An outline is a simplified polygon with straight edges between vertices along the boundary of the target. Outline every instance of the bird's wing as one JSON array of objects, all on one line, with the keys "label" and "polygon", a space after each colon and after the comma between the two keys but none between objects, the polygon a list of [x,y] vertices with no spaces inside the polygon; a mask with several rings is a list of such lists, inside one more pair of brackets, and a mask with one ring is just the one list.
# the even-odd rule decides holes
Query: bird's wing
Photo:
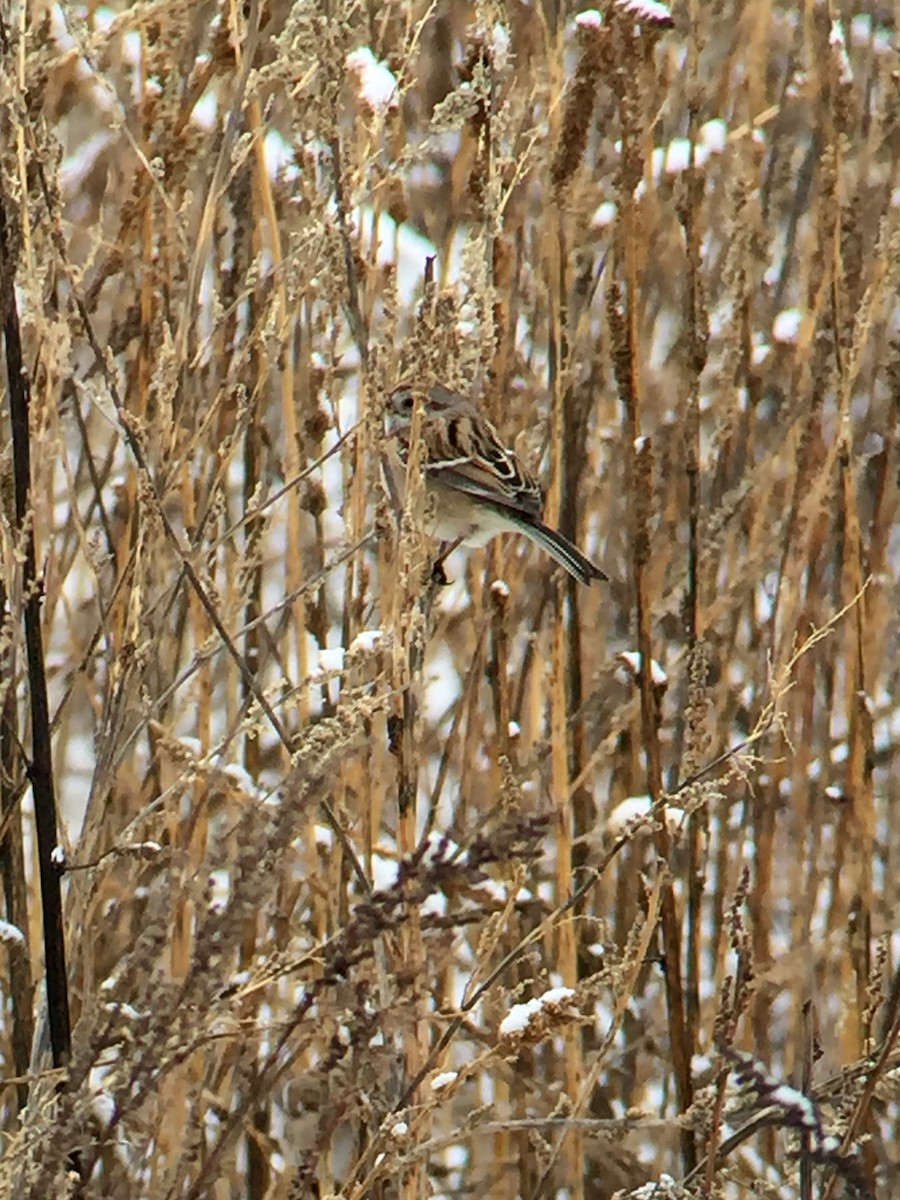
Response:
[{"label": "bird's wing", "polygon": [[483,418],[474,416],[470,406],[461,404],[445,414],[426,420],[423,430],[427,451],[427,475],[435,481],[491,503],[528,516],[540,517],[543,500],[539,485],[527,470],[523,468],[515,454],[503,445],[492,425]]}]

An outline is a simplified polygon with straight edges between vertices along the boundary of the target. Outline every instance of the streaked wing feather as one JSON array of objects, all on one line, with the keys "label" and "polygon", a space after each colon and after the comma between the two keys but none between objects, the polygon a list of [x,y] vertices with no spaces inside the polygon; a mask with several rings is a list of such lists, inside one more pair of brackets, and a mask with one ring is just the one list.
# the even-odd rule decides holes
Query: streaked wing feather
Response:
[{"label": "streaked wing feather", "polygon": [[438,465],[429,465],[427,469],[428,476],[441,483],[504,510],[537,519],[542,512],[542,497],[536,486],[522,488],[511,486],[500,480],[491,472],[476,462],[466,460],[452,464],[446,461]]},{"label": "streaked wing feather", "polygon": [[423,429],[428,452],[428,475],[446,485],[510,510],[538,518],[542,512],[543,499],[539,485],[521,465],[513,452],[506,449],[490,423],[477,415],[473,407],[461,401],[444,417],[427,421]]}]

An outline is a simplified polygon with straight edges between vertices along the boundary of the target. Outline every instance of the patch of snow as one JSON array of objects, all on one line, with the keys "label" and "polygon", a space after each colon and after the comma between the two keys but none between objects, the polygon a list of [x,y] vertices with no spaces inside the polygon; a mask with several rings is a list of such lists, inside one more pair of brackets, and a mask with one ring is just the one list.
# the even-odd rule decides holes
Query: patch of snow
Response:
[{"label": "patch of snow", "polygon": [[754,334],[753,339],[753,347],[751,359],[753,366],[759,366],[763,364],[772,352],[771,344],[758,334]]},{"label": "patch of snow", "polygon": [[316,823],[313,828],[313,834],[314,842],[317,847],[321,847],[327,850],[332,848],[334,843],[334,834],[332,828]]},{"label": "patch of snow", "polygon": [[381,891],[388,890],[396,884],[398,876],[398,865],[396,861],[381,854],[377,853],[372,855],[372,880],[374,889]]},{"label": "patch of snow", "polygon": [[617,0],[617,7],[629,13],[638,21],[645,21],[651,24],[666,28],[671,27],[673,23],[671,12],[666,5],[655,0]]},{"label": "patch of snow", "polygon": [[93,1094],[91,1098],[91,1110],[102,1126],[107,1127],[111,1124],[117,1112],[117,1106],[111,1094],[106,1089],[101,1089]]},{"label": "patch of snow", "polygon": [[216,128],[218,119],[218,98],[213,90],[208,89],[200,97],[193,107],[191,114],[191,123],[204,131],[211,132]]},{"label": "patch of snow", "polygon": [[798,340],[805,313],[800,308],[787,308],[778,313],[773,323],[772,334],[775,341],[786,344],[795,344]]},{"label": "patch of snow", "polygon": [[582,12],[575,17],[575,25],[580,28],[584,28],[599,29],[603,24],[603,17],[601,12],[595,9],[589,9]]},{"label": "patch of snow", "polygon": [[652,806],[652,797],[648,794],[628,797],[613,808],[606,821],[606,828],[611,832],[620,832],[636,819],[644,817],[648,814]]},{"label": "patch of snow", "polygon": [[[637,651],[623,651],[617,657],[629,670],[635,681],[640,675],[642,664],[641,654]],[[651,662],[651,679],[654,685],[662,685],[668,682],[667,674],[660,664],[654,658]]]},{"label": "patch of snow", "polygon": [[700,127],[698,140],[713,154],[724,152],[727,146],[728,125],[722,118],[715,118],[707,121]]},{"label": "patch of snow", "polygon": [[423,709],[426,720],[435,725],[444,719],[458,701],[460,693],[460,680],[453,663],[451,656],[447,650],[443,649],[437,652],[430,663],[426,675]]},{"label": "patch of snow", "polygon": [[450,1086],[458,1077],[457,1071],[446,1071],[438,1074],[432,1078],[430,1086],[433,1091],[438,1091]]},{"label": "patch of snow", "polygon": [[276,130],[269,130],[264,137],[263,148],[267,172],[271,178],[292,181],[297,179],[300,173],[297,163],[293,146]]},{"label": "patch of snow", "polygon": [[[671,140],[666,148],[664,164],[664,169],[667,174],[675,174],[687,170],[691,164],[691,157],[692,143],[688,137],[678,137]],[[711,155],[708,147],[699,142],[693,144],[694,164],[697,168],[705,165]]]},{"label": "patch of snow", "polygon": [[446,916],[448,909],[447,897],[443,893],[437,892],[431,894],[425,898],[421,905],[419,910],[422,915],[431,915],[439,917]]},{"label": "patch of snow", "polygon": [[515,1036],[522,1033],[536,1016],[546,1009],[558,1009],[575,996],[574,990],[568,987],[556,987],[524,1003],[513,1005],[507,1015],[500,1023],[499,1032],[501,1037]]},{"label": "patch of snow", "polygon": [[358,653],[367,654],[373,653],[381,644],[384,638],[384,631],[380,628],[361,632],[353,639],[347,653],[351,655]]},{"label": "patch of snow", "polygon": [[613,223],[617,215],[618,210],[615,202],[608,200],[602,202],[595,211],[591,221],[592,227],[597,228],[604,228]]},{"label": "patch of snow", "polygon": [[344,668],[345,651],[343,647],[336,647],[334,648],[326,648],[319,651],[318,667],[320,672],[341,672]]},{"label": "patch of snow", "polygon": [[397,109],[399,102],[399,88],[397,78],[385,63],[377,59],[369,47],[363,46],[349,53],[345,60],[346,69],[356,77],[360,98],[365,107],[374,113],[382,115]]},{"label": "patch of snow", "polygon": [[0,920],[0,942],[9,946],[13,946],[24,949],[26,944],[24,935],[21,929],[17,926],[5,920]]}]

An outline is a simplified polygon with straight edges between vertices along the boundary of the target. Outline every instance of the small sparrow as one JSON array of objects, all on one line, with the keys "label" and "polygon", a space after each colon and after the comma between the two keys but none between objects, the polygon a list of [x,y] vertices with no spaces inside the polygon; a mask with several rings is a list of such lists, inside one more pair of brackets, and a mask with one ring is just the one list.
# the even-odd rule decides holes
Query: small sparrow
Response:
[{"label": "small sparrow", "polygon": [[[509,532],[523,533],[560,563],[574,577],[584,584],[609,578],[568,539],[542,522],[543,496],[537,481],[521,464],[513,451],[504,446],[492,424],[470,402],[439,384],[423,395],[421,434],[427,495],[434,498],[435,518],[430,533],[451,545],[481,546],[498,534]],[[397,500],[403,497],[414,402],[414,388],[401,384],[389,395],[387,409],[387,432],[399,451],[400,464],[395,464],[388,483]]]}]

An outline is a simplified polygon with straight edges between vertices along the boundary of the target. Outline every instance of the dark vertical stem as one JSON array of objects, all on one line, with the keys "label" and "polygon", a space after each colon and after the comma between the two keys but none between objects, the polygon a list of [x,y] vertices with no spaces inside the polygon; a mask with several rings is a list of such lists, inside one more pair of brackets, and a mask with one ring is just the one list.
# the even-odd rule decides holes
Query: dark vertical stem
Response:
[{"label": "dark vertical stem", "polygon": [[[0,685],[4,690],[0,726],[0,820],[7,831],[0,842],[0,863],[6,919],[21,931],[25,945],[9,947],[9,985],[12,1014],[11,1039],[14,1071],[21,1078],[28,1074],[34,1033],[33,984],[29,936],[28,899],[20,812],[18,808],[22,792],[20,777],[23,767],[16,697],[16,659],[15,642],[11,635],[13,620],[4,581],[0,583],[0,618],[2,622],[4,648],[0,654]],[[0,199],[0,305],[6,334],[7,309],[15,305],[13,258],[3,205]],[[20,1111],[28,1102],[28,1084],[21,1081],[15,1091]]]},{"label": "dark vertical stem", "polygon": [[[587,424],[591,393],[590,388],[569,387],[564,396],[565,414],[560,510],[560,530],[575,543],[579,538],[578,517],[579,486],[587,459]],[[570,618],[566,632],[567,714],[579,712],[585,700],[583,669],[581,622],[579,618],[580,584],[570,576],[566,576],[566,589]],[[586,865],[589,853],[586,838],[598,818],[592,789],[580,785],[572,795],[573,837],[572,871],[576,876]],[[585,722],[575,722],[572,728],[569,750],[569,779],[577,779],[581,776],[587,757]],[[578,946],[579,974],[585,965],[584,939],[580,937]],[[583,912],[585,907],[584,903],[576,908],[576,912]]]},{"label": "dark vertical stem", "polygon": [[22,554],[24,622],[32,727],[32,760],[29,771],[34,803],[42,905],[48,1014],[53,1064],[61,1067],[70,1056],[71,1038],[63,924],[61,874],[52,858],[57,842],[57,812],[52,769],[51,736],[40,616],[42,589],[37,577],[33,517],[28,507],[31,482],[29,413],[31,388],[23,364],[19,322],[14,285],[14,257],[11,251],[12,234],[3,197],[0,203],[0,286],[13,444],[16,525]]},{"label": "dark vertical stem", "polygon": [[[21,1078],[28,1074],[34,1030],[31,961],[28,926],[27,893],[20,813],[13,811],[18,807],[21,789],[17,785],[17,773],[20,768],[15,691],[12,681],[14,666],[12,647],[7,647],[0,661],[0,678],[7,689],[0,718],[0,819],[7,828],[0,845],[0,861],[6,918],[23,933],[24,946],[9,949],[9,978],[12,1013],[11,1039],[15,1074]],[[28,1084],[22,1081],[17,1086],[17,1100],[20,1111],[27,1104]],[[5,624],[8,611],[8,600],[4,589],[0,588],[0,608]]]},{"label": "dark vertical stem", "polygon": [[492,684],[497,744],[499,753],[508,757],[510,740],[509,667],[508,608],[509,595],[501,589],[491,589],[491,606]]}]

